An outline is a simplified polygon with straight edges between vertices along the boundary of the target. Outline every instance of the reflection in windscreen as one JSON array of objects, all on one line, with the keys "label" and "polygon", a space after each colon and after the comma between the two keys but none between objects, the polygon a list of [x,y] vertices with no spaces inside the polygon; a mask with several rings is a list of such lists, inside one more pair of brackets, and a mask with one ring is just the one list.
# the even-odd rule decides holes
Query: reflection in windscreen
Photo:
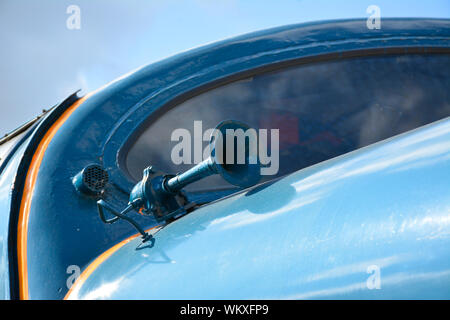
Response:
[{"label": "reflection in windscreen", "polygon": [[[171,142],[171,133],[178,128],[188,129],[193,136],[194,120],[202,120],[203,130],[215,127],[219,122],[230,119],[242,121],[257,129],[279,129],[279,173],[275,176],[266,176],[263,180],[269,180],[298,170],[443,118],[450,115],[450,80],[449,76],[450,60],[449,55],[400,55],[359,58],[300,66],[256,76],[211,90],[187,101],[169,110],[147,128],[130,149],[126,159],[126,166],[131,176],[137,180],[141,179],[143,169],[151,164],[168,173],[177,173],[194,166],[187,164],[175,165],[171,159],[171,150],[178,142]],[[218,176],[211,176],[188,187],[189,191],[221,189],[231,187]]]}]

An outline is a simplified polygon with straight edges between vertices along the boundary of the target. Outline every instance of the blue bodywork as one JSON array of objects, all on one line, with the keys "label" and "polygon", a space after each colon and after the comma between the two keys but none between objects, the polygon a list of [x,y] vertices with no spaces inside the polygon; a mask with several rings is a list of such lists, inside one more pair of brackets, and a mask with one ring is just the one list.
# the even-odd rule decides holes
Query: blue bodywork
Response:
[{"label": "blue bodywork", "polygon": [[[202,207],[156,232],[154,246],[135,251],[138,240],[129,242],[98,267],[84,282],[77,285],[69,298],[372,298],[450,298],[450,259],[448,250],[450,233],[449,119],[437,123],[300,171],[279,180]],[[98,163],[108,171],[111,179],[106,191],[108,202],[120,209],[126,205],[134,181],[122,170],[124,156],[133,141],[146,126],[149,116],[159,109],[171,107],[203,90],[269,69],[319,60],[333,60],[370,54],[407,53],[431,53],[450,49],[450,22],[446,20],[422,19],[384,19],[382,30],[368,30],[365,20],[334,21],[287,26],[241,36],[189,51],[139,69],[92,93],[66,120],[49,144],[40,167],[30,209],[27,246],[28,292],[31,299],[61,299],[67,294],[68,267],[74,265],[86,269],[94,259],[115,244],[136,233],[124,220],[108,226],[98,218],[96,203],[92,198],[80,196],[72,184],[72,178],[88,164]],[[26,174],[35,150],[47,130],[78,97],[74,95],[57,106],[32,128],[29,135],[1,166],[0,187],[0,298],[18,298],[17,252],[17,222]],[[364,282],[370,275],[366,270],[371,264],[381,268],[382,290],[368,290]],[[145,229],[159,224],[153,218],[139,217],[138,221]],[[212,195],[194,195],[203,200]]]},{"label": "blue bodywork", "polygon": [[[99,266],[80,287],[72,292],[70,298],[87,299],[287,299],[416,299],[449,299],[450,293],[450,118],[437,123],[299,171],[274,183],[243,192],[199,209],[155,232],[153,245],[140,246],[140,238],[126,244]],[[374,271],[369,268],[378,268],[380,273],[380,289],[372,288],[366,284]]]}]

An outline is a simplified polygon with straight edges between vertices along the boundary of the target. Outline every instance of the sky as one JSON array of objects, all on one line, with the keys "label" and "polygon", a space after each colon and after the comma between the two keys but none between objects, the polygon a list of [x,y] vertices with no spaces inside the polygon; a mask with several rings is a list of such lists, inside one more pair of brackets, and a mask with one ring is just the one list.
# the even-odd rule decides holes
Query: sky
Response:
[{"label": "sky", "polygon": [[[427,17],[450,18],[450,0],[339,0],[116,0],[0,0],[0,135],[9,132],[65,98],[80,88],[83,94],[96,89],[122,75],[139,67],[200,45],[249,32],[288,24],[330,19],[353,18],[367,18],[366,8],[376,4],[381,10],[381,20],[386,17]],[[66,11],[71,4],[80,7],[80,29],[69,29],[66,24],[72,14]]]}]

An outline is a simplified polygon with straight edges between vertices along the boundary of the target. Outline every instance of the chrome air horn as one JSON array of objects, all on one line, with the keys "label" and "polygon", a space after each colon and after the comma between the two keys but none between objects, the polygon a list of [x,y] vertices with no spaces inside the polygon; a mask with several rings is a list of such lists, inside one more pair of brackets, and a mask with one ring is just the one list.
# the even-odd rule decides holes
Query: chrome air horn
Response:
[{"label": "chrome air horn", "polygon": [[[185,194],[182,190],[185,186],[211,175],[218,174],[230,184],[243,188],[249,187],[256,184],[260,179],[260,165],[257,154],[258,143],[256,131],[243,123],[229,120],[221,122],[215,129],[211,136],[209,146],[211,153],[210,157],[183,173],[176,175],[171,175],[156,171],[151,165],[143,171],[143,179],[134,186],[130,194],[128,206],[120,213],[116,212],[103,199],[97,202],[101,219],[106,223],[111,223],[123,218],[131,223],[144,235],[141,228],[137,228],[135,224],[125,214],[133,209],[145,215],[153,215],[157,221],[164,221],[184,213],[189,204]],[[104,215],[103,208],[107,209],[117,217],[107,220]]]}]

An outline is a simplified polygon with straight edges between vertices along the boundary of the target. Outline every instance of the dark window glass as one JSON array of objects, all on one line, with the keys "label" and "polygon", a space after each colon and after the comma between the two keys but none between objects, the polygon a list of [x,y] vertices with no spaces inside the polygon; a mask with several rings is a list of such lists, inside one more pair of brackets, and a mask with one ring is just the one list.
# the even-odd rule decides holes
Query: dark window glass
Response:
[{"label": "dark window glass", "polygon": [[[279,171],[276,176],[266,176],[265,180],[284,175],[446,117],[450,116],[450,56],[436,55],[425,55],[374,56],[310,64],[259,75],[214,89],[193,98],[169,110],[153,122],[133,144],[126,158],[126,167],[130,175],[137,180],[141,179],[143,169],[151,163],[167,173],[179,173],[194,165],[175,165],[171,160],[171,150],[178,142],[171,142],[171,134],[175,128],[187,128],[193,136],[194,120],[202,120],[203,130],[214,127],[223,120],[233,119],[242,121],[254,128],[280,129],[279,137],[280,149]],[[231,187],[219,177],[209,177],[188,187],[189,191],[221,189]]]}]

